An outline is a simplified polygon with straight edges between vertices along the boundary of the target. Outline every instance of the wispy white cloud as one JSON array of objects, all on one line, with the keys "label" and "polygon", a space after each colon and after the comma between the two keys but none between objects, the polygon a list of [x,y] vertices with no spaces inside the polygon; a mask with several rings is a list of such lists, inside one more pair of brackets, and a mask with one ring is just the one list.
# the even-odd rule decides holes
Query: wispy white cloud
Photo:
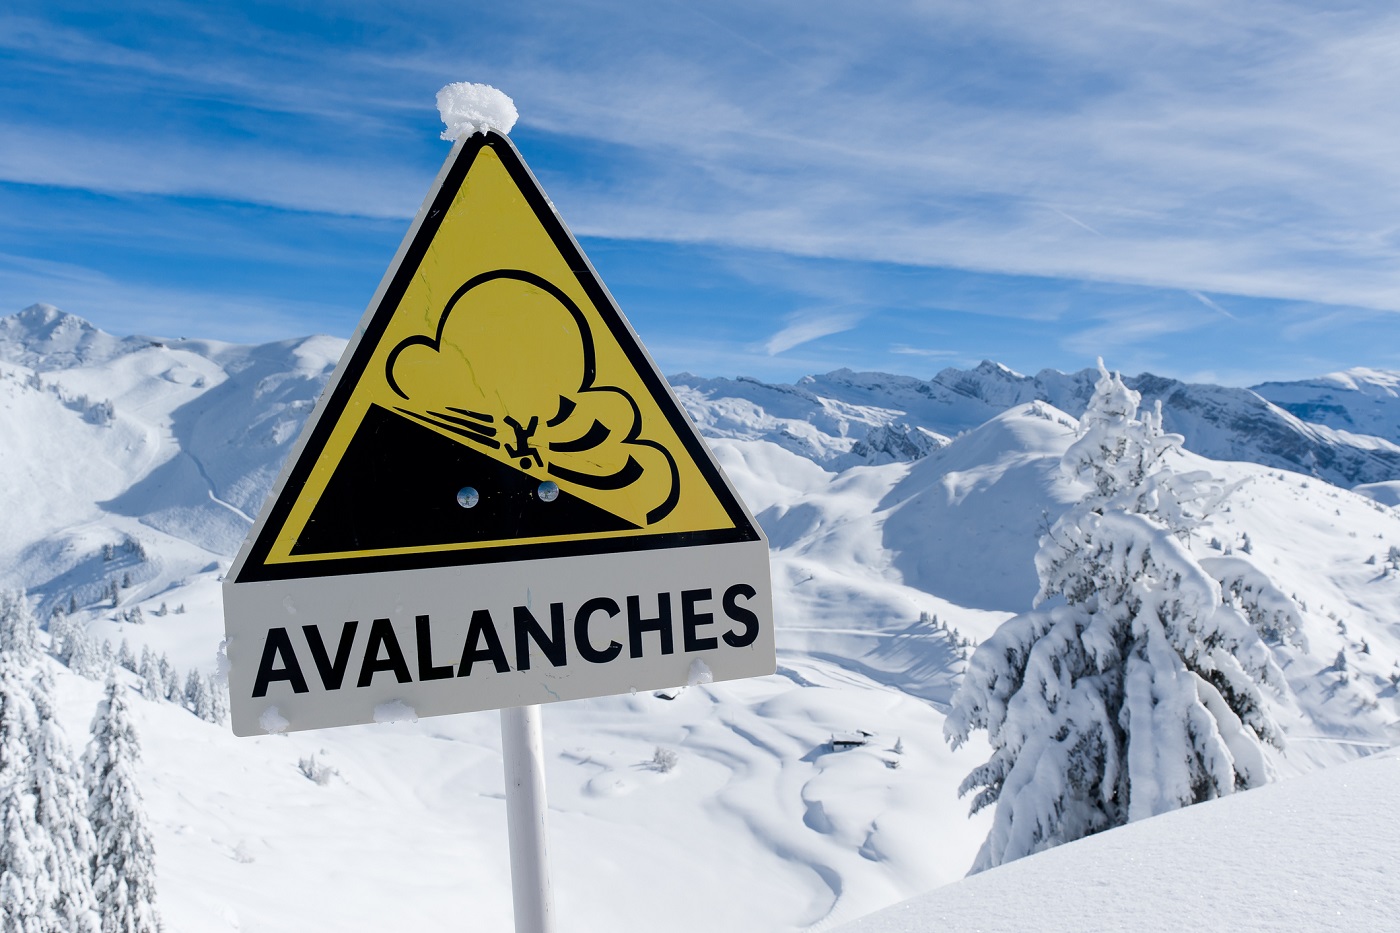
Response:
[{"label": "wispy white cloud", "polygon": [[[1400,39],[1400,22],[1383,7],[1338,16],[1287,3],[1226,5],[1147,3],[1108,9],[1101,4],[1055,5],[1054,14],[1030,4],[995,4],[991,12],[878,16],[881,37],[834,10],[781,23],[794,47],[849,33],[854,37],[825,67],[826,81],[802,82],[779,70],[756,82],[753,68],[702,71],[690,60],[638,82],[635,58],[589,66],[590,102],[577,102],[578,72],[546,67],[514,72],[533,107],[523,109],[525,121],[560,134],[599,138],[644,155],[627,188],[559,192],[557,200],[574,202],[586,233],[733,244],[798,253],[1110,281],[1400,309],[1400,265],[1392,261],[1400,168],[1388,154],[1400,140],[1400,127],[1385,103],[1399,75],[1389,52]],[[939,59],[936,31],[951,24],[1003,45],[1018,42],[1042,63],[1045,79],[1068,84],[1043,108],[1019,105],[1041,94],[1032,75],[1005,89],[975,72],[965,87],[940,88],[927,61]],[[856,81],[841,72],[878,71],[898,32],[904,45],[926,42],[930,55],[897,57],[904,76],[891,86]],[[1009,38],[986,24],[1021,23]],[[1044,206],[1075,229],[1040,219]]]},{"label": "wispy white cloud", "polygon": [[766,340],[763,345],[768,355],[774,356],[801,345],[823,337],[849,330],[856,326],[864,315],[860,312],[847,310],[796,311],[788,316],[789,323]]},{"label": "wispy white cloud", "polygon": [[376,218],[411,217],[421,203],[423,183],[402,165],[375,171],[344,159],[313,161],[292,153],[254,146],[156,135],[116,138],[0,120],[0,180],[16,183],[76,188],[113,194],[145,194],[211,197],[302,211]]},{"label": "wispy white cloud", "polygon": [[134,333],[166,337],[189,336],[238,342],[266,342],[301,333],[300,321],[350,316],[344,308],[315,305],[309,302],[271,299],[258,295],[214,294],[204,290],[116,281],[106,274],[81,266],[0,253],[0,308],[7,314],[37,302],[49,303],[100,324],[104,329],[119,335]]},{"label": "wispy white cloud", "polygon": [[1203,315],[1189,312],[1175,312],[1162,308],[1142,308],[1102,314],[1095,323],[1066,335],[1062,342],[1067,349],[1085,356],[1102,355],[1109,357],[1137,351],[1140,346],[1165,336],[1195,330],[1204,326]]},{"label": "wispy white cloud", "polygon": [[1191,297],[1199,302],[1206,307],[1228,318],[1234,320],[1235,316],[1228,311],[1219,304],[1207,296],[1198,291],[1192,290],[1186,291]]},{"label": "wispy white cloud", "polygon": [[963,354],[960,350],[938,349],[900,345],[890,347],[890,352],[899,355],[914,356],[937,359],[960,358]]},{"label": "wispy white cloud", "polygon": [[[357,46],[254,26],[218,7],[178,7],[207,41],[160,49],[115,41],[91,29],[0,16],[0,46],[61,71],[90,68],[140,97],[213,102],[238,114],[219,133],[183,133],[150,118],[118,134],[58,125],[0,107],[0,179],[105,191],[207,196],[311,212],[403,219],[415,211],[433,167],[380,141],[434,130],[431,92],[447,80],[490,80],[515,97],[523,118],[517,136],[551,156],[535,163],[555,202],[579,235],[715,245],[749,252],[810,308],[749,349],[757,356],[779,355],[844,330],[876,303],[839,267],[823,274],[807,261],[784,271],[783,256],[941,268],[1158,287],[1196,299],[1083,323],[1083,312],[1007,305],[1007,316],[1078,316],[1064,340],[1075,352],[1149,347],[1155,338],[1231,321],[1232,296],[1263,296],[1342,306],[1400,311],[1400,112],[1392,105],[1400,74],[1400,14],[1383,2],[1323,10],[1303,0],[1146,0],[1142,2],[989,0],[857,6],[840,2],[657,4],[643,16],[626,0],[519,6],[492,13],[444,4],[417,10],[365,7],[352,13],[368,39]],[[931,312],[952,302],[946,296],[901,299]],[[619,170],[580,171],[576,153]]]}]

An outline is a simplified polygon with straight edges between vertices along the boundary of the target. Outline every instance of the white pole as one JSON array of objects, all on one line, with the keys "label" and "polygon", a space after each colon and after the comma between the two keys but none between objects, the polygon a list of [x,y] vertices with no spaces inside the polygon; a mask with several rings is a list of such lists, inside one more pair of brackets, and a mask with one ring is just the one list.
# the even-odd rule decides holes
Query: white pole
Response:
[{"label": "white pole", "polygon": [[540,706],[531,705],[500,710],[515,931],[519,933],[555,933],[554,913],[548,868],[545,821],[546,803]]}]

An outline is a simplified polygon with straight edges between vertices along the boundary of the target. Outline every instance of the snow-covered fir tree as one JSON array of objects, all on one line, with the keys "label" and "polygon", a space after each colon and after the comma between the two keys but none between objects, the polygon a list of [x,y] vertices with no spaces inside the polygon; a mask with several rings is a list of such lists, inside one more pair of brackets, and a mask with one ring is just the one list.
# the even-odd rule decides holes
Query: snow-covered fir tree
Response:
[{"label": "snow-covered fir tree", "polygon": [[133,673],[137,672],[137,663],[133,652],[128,641],[124,638],[119,647],[116,657],[116,661],[119,666]]},{"label": "snow-covered fir tree", "polygon": [[987,731],[993,755],[964,780],[960,793],[975,791],[972,812],[995,805],[993,826],[973,868],[978,871],[1109,828],[1263,783],[1273,777],[1262,743],[1281,744],[1278,730],[1263,705],[1259,684],[1285,690],[1283,677],[1259,636],[1235,607],[1223,604],[1220,586],[1180,540],[1225,493],[1207,474],[1175,472],[1170,463],[1182,438],[1162,432],[1160,409],[1138,418],[1139,396],[1101,366],[1101,378],[1061,469],[1089,487],[1085,499],[1065,513],[1041,540],[1036,562],[1040,585],[1034,609],[1006,621],[972,656],[944,729],[955,749],[979,728]]},{"label": "snow-covered fir tree", "polygon": [[143,646],[137,672],[140,683],[140,694],[147,699],[155,700],[164,697],[164,680],[155,658],[149,648]]},{"label": "snow-covered fir tree", "polygon": [[25,593],[21,590],[0,593],[0,651],[10,651],[21,665],[29,665],[39,654],[38,623],[30,607]]},{"label": "snow-covered fir tree", "polygon": [[1224,601],[1238,608],[1265,641],[1271,644],[1289,644],[1306,650],[1307,641],[1302,631],[1303,623],[1299,607],[1269,576],[1248,560],[1237,557],[1208,558],[1201,559],[1200,563],[1221,586]]},{"label": "snow-covered fir tree", "polygon": [[26,664],[15,651],[0,650],[0,834],[0,930],[28,933],[95,933],[98,929],[91,888],[91,857],[93,843],[80,776],[54,714],[51,679],[34,654]]},{"label": "snow-covered fir tree", "polygon": [[167,655],[162,653],[157,664],[161,683],[161,694],[164,699],[178,703],[183,702],[184,695],[178,671],[170,661]]},{"label": "snow-covered fir tree", "polygon": [[192,668],[186,678],[183,695],[184,705],[193,713],[203,719],[207,719],[210,705],[206,680],[197,669]]},{"label": "snow-covered fir tree", "polygon": [[67,648],[67,664],[73,672],[90,680],[101,680],[111,665],[89,633],[75,629],[69,632],[66,640]]},{"label": "snow-covered fir tree", "polygon": [[32,791],[32,749],[37,740],[39,729],[31,692],[25,680],[25,667],[13,651],[0,651],[0,930],[29,932],[53,928],[50,907],[58,895],[43,869],[49,843],[37,820],[35,796]]},{"label": "snow-covered fir tree", "polygon": [[33,787],[37,822],[47,836],[46,860],[42,867],[47,878],[53,883],[56,899],[52,905],[52,914],[59,922],[52,929],[66,933],[97,933],[99,926],[92,889],[91,860],[95,850],[95,840],[87,814],[87,799],[81,775],[63,731],[56,718],[51,674],[41,666],[32,681],[34,703],[39,731],[33,753]]},{"label": "snow-covered fir tree", "polygon": [[88,813],[96,841],[93,888],[100,912],[102,933],[154,933],[162,928],[155,904],[154,848],[135,778],[135,765],[140,756],[139,743],[125,698],[126,691],[114,669],[107,679],[104,700],[100,703],[92,724],[92,738],[85,757],[88,780]]},{"label": "snow-covered fir tree", "polygon": [[229,718],[229,699],[227,681],[211,673],[206,679],[206,694],[209,700],[208,716],[200,716],[216,724],[224,724]]},{"label": "snow-covered fir tree", "polygon": [[59,613],[55,614],[50,620],[48,628],[49,634],[49,653],[62,663],[67,664],[70,656],[70,635],[77,629],[77,624],[71,614]]}]

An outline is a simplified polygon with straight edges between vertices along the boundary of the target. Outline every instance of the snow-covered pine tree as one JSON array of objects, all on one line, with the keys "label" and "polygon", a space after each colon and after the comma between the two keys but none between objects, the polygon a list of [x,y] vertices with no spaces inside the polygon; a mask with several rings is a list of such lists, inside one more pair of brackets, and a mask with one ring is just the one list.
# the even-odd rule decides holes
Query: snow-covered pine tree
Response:
[{"label": "snow-covered pine tree", "polygon": [[0,804],[0,911],[0,929],[25,933],[41,929],[39,918],[49,889],[36,856],[40,832],[30,811],[32,798],[7,792]]},{"label": "snow-covered pine tree", "polygon": [[137,662],[128,641],[123,638],[116,656],[116,663],[121,667],[133,673],[137,672]]},{"label": "snow-covered pine tree", "polygon": [[26,665],[14,651],[0,651],[0,834],[0,930],[28,933],[98,933],[91,888],[92,835],[86,814],[86,799],[76,767],[54,715],[51,678],[34,655]]},{"label": "snow-covered pine tree", "polygon": [[1138,419],[1139,396],[1100,366],[1101,378],[1061,469],[1090,488],[1085,500],[1068,510],[1041,540],[1036,563],[1041,584],[1034,609],[1008,620],[973,653],[944,730],[955,749],[977,728],[988,731],[992,757],[967,776],[959,792],[976,791],[972,811],[996,805],[992,828],[973,868],[981,870],[1103,830],[1265,782],[1273,775],[1260,742],[1282,743],[1277,729],[1263,705],[1258,684],[1286,689],[1267,648],[1237,609],[1222,604],[1220,587],[1179,540],[1224,493],[1205,473],[1175,473],[1168,460],[1182,438],[1162,433],[1160,408]]},{"label": "snow-covered pine tree", "polygon": [[48,843],[43,871],[53,886],[56,899],[51,905],[51,912],[58,922],[51,929],[65,933],[97,933],[100,927],[92,890],[91,860],[95,850],[95,840],[87,814],[87,797],[83,787],[81,773],[72,756],[68,743],[56,718],[51,674],[41,666],[32,681],[34,706],[37,716],[38,734],[33,753],[33,790],[37,822],[47,835]]},{"label": "snow-covered pine tree", "polygon": [[1237,557],[1201,558],[1200,564],[1221,586],[1224,601],[1238,608],[1265,641],[1271,644],[1290,644],[1306,650],[1307,642],[1302,630],[1302,618],[1297,604],[1265,573],[1248,560]]},{"label": "snow-covered pine tree", "polygon": [[154,848],[133,771],[140,754],[138,738],[126,704],[125,690],[114,669],[107,679],[105,698],[99,705],[92,724],[92,738],[85,756],[88,779],[88,814],[96,840],[93,887],[101,917],[101,933],[155,933],[162,928],[155,904]]},{"label": "snow-covered pine tree", "polygon": [[49,653],[62,663],[67,664],[70,656],[69,638],[71,633],[76,629],[77,624],[70,614],[56,613],[50,620],[48,627],[49,637]]},{"label": "snow-covered pine tree", "polygon": [[209,716],[200,716],[216,724],[222,724],[227,721],[230,713],[227,681],[211,673],[206,679],[206,694],[209,699]]},{"label": "snow-covered pine tree", "polygon": [[184,704],[189,710],[202,719],[208,719],[210,701],[207,691],[207,685],[205,679],[197,669],[192,668],[187,675],[184,688]]},{"label": "snow-covered pine tree", "polygon": [[183,690],[178,671],[163,652],[158,662],[158,669],[161,680],[161,694],[164,699],[178,703],[183,702]]},{"label": "snow-covered pine tree", "polygon": [[50,843],[36,819],[35,797],[32,791],[32,751],[39,729],[31,691],[25,680],[25,669],[13,652],[0,651],[0,930],[28,932],[54,929],[50,907],[56,898],[56,891],[43,870]]},{"label": "snow-covered pine tree", "polygon": [[19,664],[27,666],[37,658],[39,650],[38,624],[23,590],[0,593],[0,651],[11,652]]},{"label": "snow-covered pine tree", "polygon": [[164,683],[158,664],[148,647],[143,646],[137,673],[140,681],[140,690],[142,697],[153,700],[163,697]]},{"label": "snow-covered pine tree", "polygon": [[110,665],[104,658],[100,649],[89,633],[74,628],[67,636],[67,663],[70,670],[77,674],[90,680],[101,680]]}]

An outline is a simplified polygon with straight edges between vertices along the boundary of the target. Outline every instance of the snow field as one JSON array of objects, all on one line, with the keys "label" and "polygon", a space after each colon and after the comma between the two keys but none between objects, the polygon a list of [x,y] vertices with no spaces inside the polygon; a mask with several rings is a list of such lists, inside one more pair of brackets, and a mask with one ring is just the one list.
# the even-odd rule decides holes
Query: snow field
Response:
[{"label": "snow field", "polygon": [[[946,410],[970,418],[991,403],[966,396],[963,409],[925,396],[920,379],[832,374],[785,389],[717,379],[679,392],[772,541],[780,672],[769,678],[687,688],[670,701],[646,694],[551,705],[544,710],[553,872],[562,928],[821,930],[964,875],[989,827],[986,814],[970,821],[955,788],[988,753],[984,745],[952,753],[942,741],[943,713],[963,666],[966,640],[983,640],[1035,593],[1035,540],[1072,498],[1057,472],[1074,420],[1045,402],[1016,406],[979,426],[935,419]],[[42,613],[129,571],[117,608],[82,599],[77,617],[98,637],[166,653],[179,670],[212,670],[222,627],[219,579],[344,343],[325,337],[252,348],[190,341],[128,343],[69,327],[60,351],[75,365],[41,372],[41,383],[115,406],[111,424],[95,424],[52,389],[31,387],[31,365],[0,361],[0,488],[7,520],[0,524],[0,586],[27,586]],[[481,714],[241,740],[177,707],[131,696],[145,751],[142,786],[156,839],[160,905],[169,928],[190,931],[511,926],[497,716]],[[1400,569],[1387,570],[1387,549],[1400,543],[1400,512],[1313,478],[1247,463],[1215,462],[1185,453],[1182,464],[1242,484],[1189,546],[1198,557],[1245,556],[1300,601],[1307,648],[1274,648],[1294,694],[1274,709],[1290,740],[1274,764],[1287,776],[1354,759],[1393,743],[1400,704],[1390,674],[1400,670]],[[897,421],[955,440],[916,462],[854,461],[850,450],[872,427]],[[101,687],[59,668],[56,678],[63,725],[80,747]],[[831,751],[833,733],[874,732],[866,746]],[[1096,872],[1131,868],[1127,849],[1103,857]],[[1054,899],[1025,880],[1037,911]],[[318,784],[300,766],[314,755],[324,777]],[[142,544],[145,558],[120,556],[128,538]],[[145,624],[118,621],[139,606]]]},{"label": "snow field", "polygon": [[1393,751],[1121,827],[984,872],[839,928],[844,933],[922,933],[949,930],[1012,933],[1027,930],[1073,933],[1087,929],[1147,933],[1196,929],[1244,931],[1306,930],[1310,931],[1393,930],[1400,901],[1400,875],[1395,874],[1395,839],[1400,832],[1400,810],[1394,806],[1395,787],[1400,780],[1400,757]]}]

